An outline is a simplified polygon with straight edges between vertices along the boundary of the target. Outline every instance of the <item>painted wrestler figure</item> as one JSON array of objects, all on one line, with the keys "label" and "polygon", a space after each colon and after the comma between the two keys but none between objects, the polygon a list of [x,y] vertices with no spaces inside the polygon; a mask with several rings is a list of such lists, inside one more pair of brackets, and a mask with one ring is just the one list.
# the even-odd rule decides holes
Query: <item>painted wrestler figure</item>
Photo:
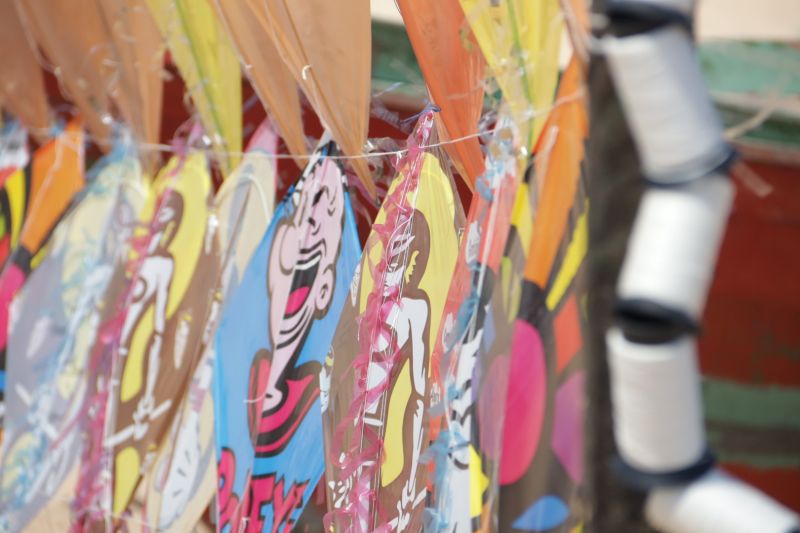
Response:
[{"label": "painted wrestler figure", "polygon": [[177,233],[183,214],[183,197],[175,191],[168,191],[158,203],[149,245],[134,282],[132,300],[125,318],[120,339],[120,355],[124,359],[127,355],[133,332],[149,307],[153,306],[153,335],[149,346],[145,390],[140,399],[134,414],[133,439],[142,439],[147,432],[150,421],[157,418],[169,408],[171,400],[156,407],[154,393],[159,370],[162,339],[166,325],[166,313],[170,287],[175,267],[174,259],[168,248]]},{"label": "painted wrestler figure", "polygon": [[341,170],[334,161],[317,155],[318,159],[307,167],[306,173],[296,186],[291,199],[292,209],[280,222],[275,232],[268,264],[267,289],[270,298],[269,327],[272,351],[260,350],[254,359],[251,370],[251,396],[262,398],[259,408],[250,411],[251,428],[255,425],[255,447],[257,456],[275,456],[285,448],[319,394],[318,376],[322,367],[317,360],[297,364],[306,338],[315,320],[325,317],[334,294],[337,262],[344,224],[345,204]]},{"label": "painted wrestler figure", "polygon": [[[419,284],[426,270],[430,245],[430,231],[424,215],[415,209],[410,218],[400,223],[391,238],[387,247],[387,269],[383,283],[386,297],[399,289],[403,297],[390,309],[387,320],[393,339],[379,337],[374,348],[376,352],[385,352],[390,349],[393,342],[402,355],[400,360],[395,363],[394,368],[400,369],[408,359],[411,374],[412,394],[404,414],[404,424],[410,418],[411,424],[410,441],[403,449],[411,449],[411,462],[403,468],[406,481],[401,489],[396,511],[399,515],[392,522],[397,531],[403,530],[410,519],[410,514],[424,499],[426,492],[423,486],[417,487],[417,476],[423,444],[423,432],[427,371],[429,356],[428,335],[430,307],[427,295],[420,289]],[[367,407],[365,417],[367,425],[381,426],[386,416],[386,412],[392,388]],[[368,372],[368,388],[373,388],[392,378],[380,364],[371,362]]]}]

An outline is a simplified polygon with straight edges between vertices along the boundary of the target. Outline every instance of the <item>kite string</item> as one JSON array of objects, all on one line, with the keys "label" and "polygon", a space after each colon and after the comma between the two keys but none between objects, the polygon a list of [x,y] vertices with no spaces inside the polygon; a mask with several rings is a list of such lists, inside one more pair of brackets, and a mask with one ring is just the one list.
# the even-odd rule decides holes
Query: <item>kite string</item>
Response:
[{"label": "kite string", "polygon": [[[497,125],[484,131],[474,133],[452,139],[442,140],[435,143],[418,145],[416,148],[420,150],[430,150],[485,136],[485,135],[512,128],[517,125],[526,123],[538,117],[547,115],[553,110],[561,106],[585,97],[586,91],[582,88],[570,94],[555,100],[553,104],[538,110],[534,110],[510,124]],[[409,148],[402,148],[397,150],[377,152],[355,155],[330,155],[325,158],[339,160],[349,160],[399,156],[409,152]],[[158,143],[137,143],[138,151],[144,151],[168,153],[173,153],[177,151],[175,145]],[[257,156],[272,159],[282,159],[303,160],[311,158],[313,154],[259,154]],[[86,133],[85,137],[92,140],[96,144],[103,146],[115,145],[115,139],[101,139]],[[50,129],[32,129],[28,130],[38,134],[49,135],[53,133]],[[243,156],[247,154],[253,155],[252,152],[224,151],[226,155]],[[209,147],[202,150],[213,151]]]}]

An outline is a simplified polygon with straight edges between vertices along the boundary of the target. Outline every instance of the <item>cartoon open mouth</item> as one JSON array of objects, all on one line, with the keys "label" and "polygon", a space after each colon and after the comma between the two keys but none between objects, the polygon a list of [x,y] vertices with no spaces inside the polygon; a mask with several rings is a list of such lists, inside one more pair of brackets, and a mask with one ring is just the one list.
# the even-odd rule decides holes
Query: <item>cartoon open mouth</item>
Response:
[{"label": "cartoon open mouth", "polygon": [[257,456],[271,456],[280,453],[286,446],[299,427],[318,396],[319,392],[318,376],[320,365],[316,362],[308,362],[296,368],[291,373],[279,387],[284,391],[283,400],[280,405],[268,411],[262,413],[256,438],[255,449]]},{"label": "cartoon open mouth", "polygon": [[316,245],[309,249],[300,250],[302,259],[296,264],[292,282],[291,291],[287,300],[284,313],[284,318],[291,318],[303,308],[316,278],[322,256],[322,240]]}]

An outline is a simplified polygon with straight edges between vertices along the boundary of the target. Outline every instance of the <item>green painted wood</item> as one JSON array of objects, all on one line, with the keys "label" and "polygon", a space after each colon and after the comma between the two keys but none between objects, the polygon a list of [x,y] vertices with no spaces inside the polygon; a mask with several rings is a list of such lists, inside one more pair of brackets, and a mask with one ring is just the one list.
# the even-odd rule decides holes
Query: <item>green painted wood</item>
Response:
[{"label": "green painted wood", "polygon": [[796,388],[742,384],[727,380],[706,378],[703,384],[703,391],[706,419],[714,422],[729,423],[756,428],[785,428],[800,429],[800,389]]}]

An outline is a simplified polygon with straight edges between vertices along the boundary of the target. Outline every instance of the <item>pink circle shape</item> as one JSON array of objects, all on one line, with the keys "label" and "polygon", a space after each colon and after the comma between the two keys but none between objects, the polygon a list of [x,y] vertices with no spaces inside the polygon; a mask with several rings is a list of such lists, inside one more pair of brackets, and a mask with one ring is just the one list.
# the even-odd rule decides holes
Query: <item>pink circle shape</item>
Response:
[{"label": "pink circle shape", "polygon": [[503,434],[503,450],[500,468],[500,482],[505,485],[518,481],[525,473],[533,458],[541,436],[546,394],[546,367],[542,342],[538,331],[530,324],[521,320],[516,320],[512,346],[505,420]]}]

